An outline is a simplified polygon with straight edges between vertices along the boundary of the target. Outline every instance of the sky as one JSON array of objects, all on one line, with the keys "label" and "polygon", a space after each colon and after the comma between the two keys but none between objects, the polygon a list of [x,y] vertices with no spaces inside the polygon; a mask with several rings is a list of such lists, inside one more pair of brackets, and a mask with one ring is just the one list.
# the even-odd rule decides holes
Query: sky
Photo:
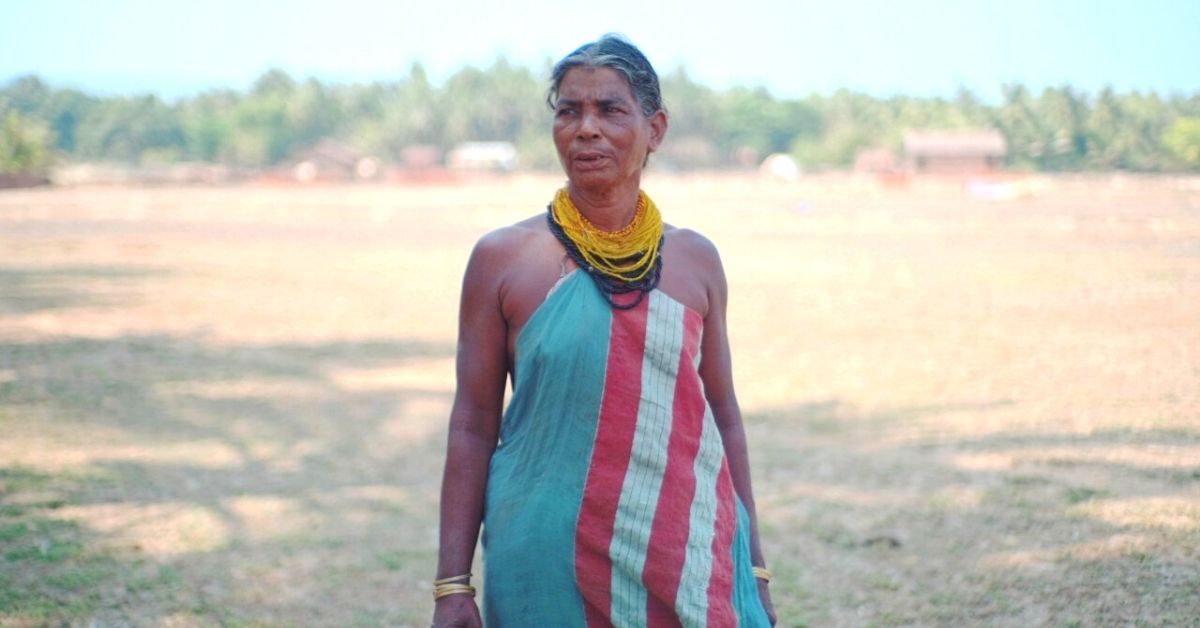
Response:
[{"label": "sky", "polygon": [[56,87],[75,87],[100,95],[155,93],[170,100],[218,87],[245,89],[268,68],[281,68],[294,76],[340,83],[403,78],[418,61],[437,84],[464,66],[488,67],[500,56],[542,74],[548,62],[607,32],[621,32],[639,46],[663,75],[683,66],[694,80],[721,90],[732,86],[765,87],[777,96],[793,98],[847,88],[875,95],[952,96],[965,87],[989,102],[999,100],[1003,84],[1022,83],[1034,90],[1067,84],[1092,94],[1104,88],[1190,94],[1200,92],[1200,0],[1117,2],[1105,0],[962,0],[824,1],[737,0],[733,2],[614,0],[594,4],[534,0],[419,2],[403,0],[326,0],[173,2],[169,0],[0,0],[0,85],[24,74],[36,74]]}]

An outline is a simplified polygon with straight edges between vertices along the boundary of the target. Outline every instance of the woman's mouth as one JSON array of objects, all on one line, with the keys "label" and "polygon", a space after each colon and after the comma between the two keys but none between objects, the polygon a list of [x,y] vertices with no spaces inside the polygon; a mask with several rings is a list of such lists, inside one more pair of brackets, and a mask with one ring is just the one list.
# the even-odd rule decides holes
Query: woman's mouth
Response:
[{"label": "woman's mouth", "polygon": [[578,168],[586,170],[598,168],[604,165],[607,160],[607,156],[601,153],[595,152],[582,152],[576,154],[573,160]]}]

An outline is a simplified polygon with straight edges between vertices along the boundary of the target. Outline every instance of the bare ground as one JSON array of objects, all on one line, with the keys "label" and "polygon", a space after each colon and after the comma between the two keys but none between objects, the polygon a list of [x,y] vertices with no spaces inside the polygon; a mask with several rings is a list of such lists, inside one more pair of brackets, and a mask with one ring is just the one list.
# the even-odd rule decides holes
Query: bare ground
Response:
[{"label": "bare ground", "polygon": [[[646,185],[670,221],[706,232],[721,248],[732,288],[730,322],[737,380],[751,444],[759,513],[782,625],[1200,626],[1200,180],[1106,176],[1020,180],[1018,199],[975,200],[955,181],[919,180],[899,190],[854,177],[822,176],[791,184],[720,175],[653,178]],[[530,176],[456,187],[139,189],[103,188],[9,191],[0,199],[0,625],[415,625],[428,622],[445,417],[452,392],[457,286],[470,245],[484,231],[540,211],[558,180]]]}]

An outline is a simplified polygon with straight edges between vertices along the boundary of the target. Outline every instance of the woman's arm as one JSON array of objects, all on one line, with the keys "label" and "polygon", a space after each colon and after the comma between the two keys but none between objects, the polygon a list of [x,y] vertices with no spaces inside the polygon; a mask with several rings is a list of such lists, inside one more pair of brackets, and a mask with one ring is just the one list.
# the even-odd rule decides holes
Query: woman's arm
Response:
[{"label": "woman's arm", "polygon": [[[722,438],[734,488],[747,511],[750,523],[749,535],[752,564],[756,566],[766,567],[759,539],[756,508],[752,488],[748,449],[742,419],[733,384],[731,359],[726,322],[728,291],[725,274],[716,248],[707,239],[697,238],[703,244],[701,258],[704,262],[698,265],[708,277],[708,308],[705,316],[701,352],[700,376],[704,384],[705,394]],[[758,580],[759,591],[772,625],[777,621],[765,581]]]},{"label": "woman's arm", "polygon": [[[457,352],[457,386],[449,423],[447,454],[442,485],[440,513],[440,542],[436,579],[461,575],[470,572],[481,524],[489,461],[497,443],[507,368],[506,346],[507,327],[499,305],[500,260],[503,256],[503,240],[494,234],[481,240],[472,253],[463,281]],[[468,595],[453,595],[437,600],[433,625],[479,625],[479,613],[474,600]]]}]

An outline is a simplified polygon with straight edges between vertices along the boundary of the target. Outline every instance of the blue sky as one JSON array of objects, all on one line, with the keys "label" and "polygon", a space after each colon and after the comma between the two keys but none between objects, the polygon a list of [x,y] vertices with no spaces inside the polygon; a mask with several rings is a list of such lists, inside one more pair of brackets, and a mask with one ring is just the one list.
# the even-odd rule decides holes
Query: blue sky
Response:
[{"label": "blue sky", "polygon": [[895,94],[952,96],[961,85],[992,101],[1003,83],[1021,82],[1032,88],[1070,84],[1093,94],[1108,84],[1121,91],[1200,92],[1200,0],[1123,2],[1064,0],[924,0],[815,2],[750,0],[723,3],[618,0],[580,4],[534,0],[431,2],[356,0],[292,0],[288,2],[131,0],[92,2],[58,0],[4,0],[0,25],[0,82],[33,72],[56,85],[70,85],[100,94],[153,92],[171,98],[213,87],[244,88],[266,69],[279,66],[296,76],[341,82],[401,78],[415,60],[422,62],[435,82],[467,64],[487,66],[500,55],[538,71],[551,59],[608,31],[623,32],[642,48],[662,73],[684,65],[692,77],[714,87],[763,85],[779,96],[795,97],[847,87],[880,96]]}]

